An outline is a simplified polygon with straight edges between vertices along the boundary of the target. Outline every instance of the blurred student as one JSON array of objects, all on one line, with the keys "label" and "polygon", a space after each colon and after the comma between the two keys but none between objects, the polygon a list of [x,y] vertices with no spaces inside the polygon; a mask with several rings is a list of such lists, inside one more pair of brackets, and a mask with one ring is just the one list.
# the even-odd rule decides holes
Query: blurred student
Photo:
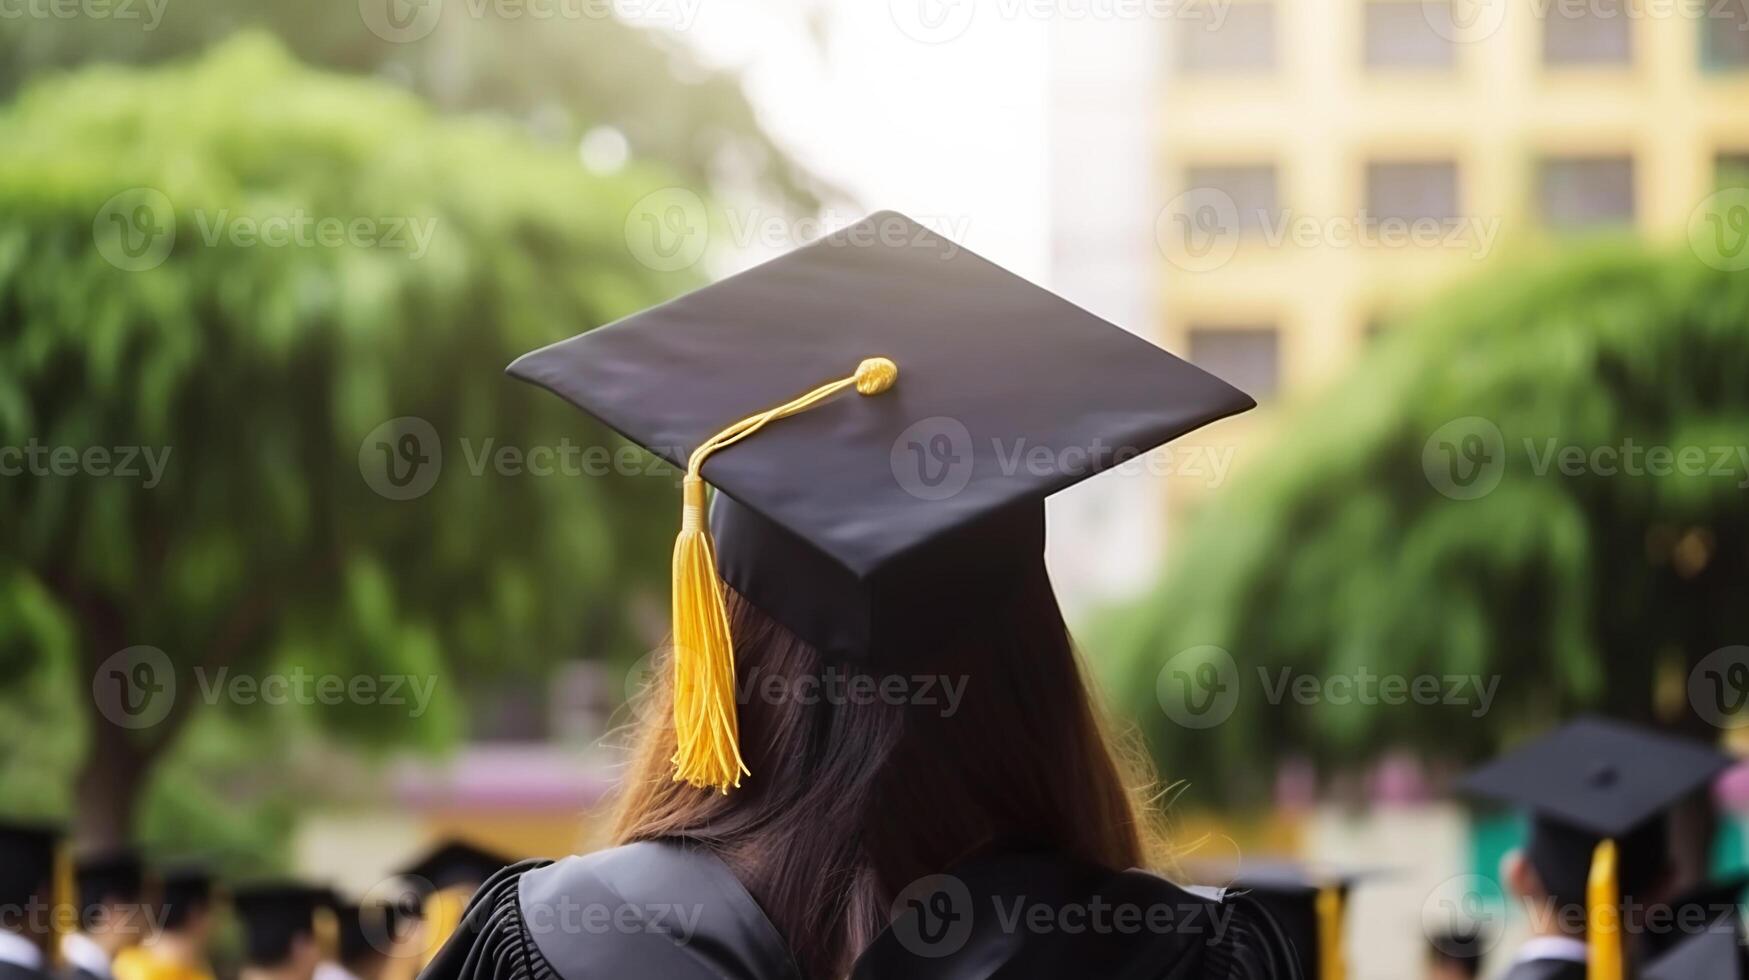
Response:
[{"label": "blurred student", "polygon": [[208,952],[216,919],[214,878],[206,869],[194,865],[168,869],[162,874],[155,917],[157,926],[140,945],[124,950],[115,960],[115,980],[214,980]]},{"label": "blurred student", "polygon": [[[888,211],[842,231],[703,290],[519,358],[510,373],[548,388],[640,444],[685,466],[673,571],[673,644],[655,678],[615,820],[616,847],[551,863],[525,862],[492,876],[424,976],[428,980],[591,980],[598,977],[788,980],[1074,977],[1293,978],[1283,933],[1247,895],[1195,894],[1143,869],[1150,857],[1145,777],[1134,779],[1107,735],[1045,567],[1046,496],[1254,403],[1228,384]],[[1009,467],[996,459],[1016,446],[1069,464]],[[605,912],[610,928],[595,928],[577,910]]]},{"label": "blurred student", "polygon": [[54,935],[52,917],[57,841],[57,833],[45,827],[14,823],[0,824],[0,980],[50,980],[49,967]]},{"label": "blurred student", "polygon": [[330,892],[326,889],[292,882],[238,888],[233,897],[233,906],[242,925],[244,944],[244,961],[239,980],[312,980],[324,956],[317,925],[317,911],[328,903]]},{"label": "blurred student", "polygon": [[143,903],[144,869],[139,855],[130,849],[123,848],[82,856],[74,865],[75,892],[78,902],[77,929],[61,937],[60,950],[69,980],[115,980],[113,965],[118,955],[148,937],[148,932]]},{"label": "blurred student", "polygon": [[1590,718],[1575,721],[1478,769],[1464,780],[1468,792],[1525,807],[1531,812],[1531,830],[1525,847],[1505,857],[1501,877],[1526,908],[1533,936],[1516,951],[1505,980],[1619,980],[1631,974],[1632,930],[1643,930],[1644,922],[1624,923],[1623,906],[1643,909],[1659,901],[1669,885],[1668,810],[1704,787],[1731,761],[1707,746],[1613,721]]}]

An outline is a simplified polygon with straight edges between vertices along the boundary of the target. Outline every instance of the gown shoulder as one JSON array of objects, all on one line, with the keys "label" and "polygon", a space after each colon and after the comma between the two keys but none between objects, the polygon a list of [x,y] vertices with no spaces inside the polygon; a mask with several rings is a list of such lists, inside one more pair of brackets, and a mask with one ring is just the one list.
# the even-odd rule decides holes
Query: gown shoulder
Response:
[{"label": "gown shoulder", "polygon": [[501,870],[477,890],[453,935],[420,975],[420,980],[617,980],[625,977],[656,976],[678,980],[801,980],[785,942],[723,862],[707,851],[681,842],[650,840],[556,861],[526,861]]},{"label": "gown shoulder", "polygon": [[1132,980],[1302,980],[1291,945],[1267,911],[1247,895],[1183,888],[1162,877],[1140,870],[1113,872],[1049,853],[990,858],[936,878],[929,893],[902,900],[892,926],[863,954],[853,975],[854,980],[1021,980],[1079,976]]}]

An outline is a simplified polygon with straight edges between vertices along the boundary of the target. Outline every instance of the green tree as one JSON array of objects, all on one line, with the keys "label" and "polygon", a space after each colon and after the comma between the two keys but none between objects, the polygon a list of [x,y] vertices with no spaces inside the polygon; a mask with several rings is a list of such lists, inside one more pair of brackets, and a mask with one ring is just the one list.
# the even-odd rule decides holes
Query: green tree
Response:
[{"label": "green tree", "polygon": [[[309,71],[264,36],[241,36],[196,62],[148,70],[98,68],[32,86],[0,118],[0,428],[0,678],[27,703],[8,710],[72,713],[71,747],[6,738],[0,763],[30,771],[43,756],[79,760],[75,805],[79,835],[95,843],[126,838],[155,766],[204,707],[266,713],[267,696],[239,697],[220,681],[290,670],[347,677],[400,676],[437,684],[433,705],[418,717],[378,692],[329,700],[309,686],[298,696],[326,732],[366,744],[444,739],[456,730],[461,686],[496,671],[533,669],[565,656],[636,657],[653,639],[632,620],[639,591],[660,595],[672,522],[671,478],[600,474],[599,455],[532,469],[502,451],[624,446],[551,398],[503,379],[500,369],[516,354],[639,309],[692,283],[634,262],[624,235],[634,202],[673,178],[641,167],[598,178],[504,123],[436,115],[413,96],[380,83]],[[163,651],[177,684],[172,696],[143,697],[167,676],[135,673],[150,655],[112,656],[140,645]],[[24,677],[60,678],[59,693],[31,699],[39,685]]]},{"label": "green tree", "polygon": [[[1282,408],[1285,424],[1249,470],[1187,527],[1160,590],[1104,623],[1104,643],[1169,776],[1188,777],[1251,801],[1267,794],[1272,761],[1293,752],[1336,765],[1366,762],[1385,748],[1408,745],[1434,758],[1474,759],[1516,733],[1583,708],[1692,728],[1705,726],[1684,693],[1692,668],[1714,650],[1749,639],[1749,489],[1749,383],[1749,278],[1681,256],[1608,247],[1528,271],[1502,270],[1434,303],[1386,337],[1322,398]],[[1299,678],[1472,675],[1499,680],[1486,716],[1472,693],[1467,704],[1364,704],[1340,687],[1333,697],[1268,696],[1287,671]],[[1185,693],[1200,691],[1203,708],[1223,683],[1237,692],[1221,724],[1177,723]]]},{"label": "green tree", "polygon": [[[192,56],[239,31],[271,31],[304,63],[374,77],[405,86],[445,111],[497,113],[542,140],[574,153],[580,135],[596,125],[616,128],[626,136],[633,157],[660,162],[691,187],[705,188],[727,173],[739,175],[779,201],[806,210],[830,187],[798,165],[764,132],[735,72],[708,66],[683,42],[698,0],[657,0],[643,5],[659,27],[635,27],[616,18],[609,0],[305,0],[94,0],[82,5],[35,3],[0,21],[0,96],[9,96],[38,74],[104,62],[145,65]],[[73,9],[80,16],[56,16],[53,9]]]}]

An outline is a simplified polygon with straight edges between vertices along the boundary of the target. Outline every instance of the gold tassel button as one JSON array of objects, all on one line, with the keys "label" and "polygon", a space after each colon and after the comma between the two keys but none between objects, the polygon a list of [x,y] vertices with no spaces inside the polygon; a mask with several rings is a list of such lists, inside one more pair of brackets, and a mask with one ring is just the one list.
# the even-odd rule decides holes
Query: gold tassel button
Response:
[{"label": "gold tassel button", "polygon": [[750,775],[739,750],[734,657],[722,585],[717,573],[714,549],[707,518],[705,484],[699,472],[710,455],[751,435],[770,422],[806,411],[849,386],[865,397],[884,393],[896,385],[898,366],[885,356],[863,359],[852,376],[829,382],[789,402],[741,420],[706,440],[691,454],[683,484],[683,515],[673,557],[672,604],[674,715],[676,738],[673,779],[724,793],[739,787],[742,776]]}]

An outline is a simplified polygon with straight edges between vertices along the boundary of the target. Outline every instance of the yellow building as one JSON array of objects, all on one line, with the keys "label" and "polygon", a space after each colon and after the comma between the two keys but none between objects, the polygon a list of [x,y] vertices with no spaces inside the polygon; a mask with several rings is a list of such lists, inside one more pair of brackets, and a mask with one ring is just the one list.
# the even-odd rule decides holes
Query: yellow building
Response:
[{"label": "yellow building", "polygon": [[[1395,312],[1496,259],[1590,230],[1631,228],[1653,239],[1681,238],[1695,209],[1717,188],[1721,172],[1749,162],[1749,8],[1742,0],[1320,0],[1189,0],[1175,7],[1157,125],[1163,201],[1156,232],[1165,271],[1158,281],[1163,343],[1259,395],[1265,409],[1215,430],[1241,470],[1272,423],[1270,404],[1314,388],[1342,369]],[[1170,491],[1174,515],[1207,493],[1209,479],[1174,474]]]}]

